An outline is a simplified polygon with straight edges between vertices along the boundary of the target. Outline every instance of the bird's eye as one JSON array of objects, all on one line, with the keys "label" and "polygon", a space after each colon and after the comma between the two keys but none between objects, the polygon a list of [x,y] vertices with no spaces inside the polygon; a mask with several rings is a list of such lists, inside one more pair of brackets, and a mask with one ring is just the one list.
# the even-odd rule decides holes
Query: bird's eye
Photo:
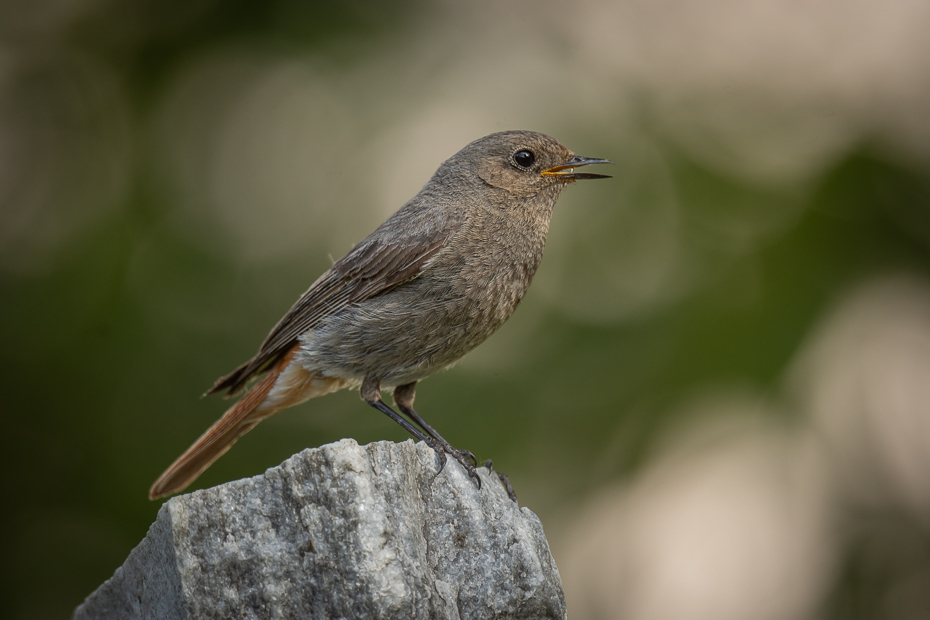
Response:
[{"label": "bird's eye", "polygon": [[514,161],[520,168],[529,169],[535,163],[535,155],[529,150],[524,149],[516,152],[513,156]]}]

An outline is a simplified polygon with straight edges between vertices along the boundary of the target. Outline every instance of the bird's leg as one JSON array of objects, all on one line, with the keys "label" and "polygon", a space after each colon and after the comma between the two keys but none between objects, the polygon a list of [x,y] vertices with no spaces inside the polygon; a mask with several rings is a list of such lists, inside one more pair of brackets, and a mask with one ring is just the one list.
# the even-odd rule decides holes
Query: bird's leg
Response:
[{"label": "bird's leg", "polygon": [[395,403],[402,412],[409,417],[421,428],[432,437],[438,441],[446,451],[455,456],[457,460],[465,459],[470,460],[473,467],[477,467],[477,459],[470,451],[457,449],[452,446],[420,416],[416,412],[412,407],[414,396],[414,389],[415,383],[405,385],[395,388],[394,395],[394,399]]},{"label": "bird's leg", "polygon": [[455,448],[448,442],[420,416],[416,413],[412,406],[415,395],[415,382],[395,387],[393,398],[395,403],[399,409],[432,437],[441,446],[444,451],[449,453],[465,468],[469,475],[477,481],[479,489],[481,482],[476,471],[477,459],[470,451]]},{"label": "bird's leg", "polygon": [[444,467],[446,460],[444,449],[433,437],[426,435],[384,403],[380,393],[379,380],[370,377],[365,379],[360,391],[361,397],[371,406],[385,414],[401,426],[417,439],[426,442],[437,454],[440,460],[439,473]]}]

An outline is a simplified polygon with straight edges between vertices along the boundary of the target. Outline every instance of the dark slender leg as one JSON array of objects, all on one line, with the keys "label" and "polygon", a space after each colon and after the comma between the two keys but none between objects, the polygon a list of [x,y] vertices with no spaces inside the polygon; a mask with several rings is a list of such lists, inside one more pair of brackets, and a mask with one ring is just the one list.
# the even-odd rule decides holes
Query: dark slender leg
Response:
[{"label": "dark slender leg", "polygon": [[412,407],[415,391],[415,383],[395,387],[394,400],[400,410],[411,419],[427,433],[439,442],[444,448],[448,452],[457,456],[458,461],[460,457],[469,459],[473,467],[477,467],[478,463],[476,457],[469,451],[455,448],[447,441],[420,416],[416,412]]},{"label": "dark slender leg", "polygon": [[385,414],[401,426],[417,439],[426,442],[437,454],[440,460],[439,473],[443,469],[447,460],[444,449],[435,439],[425,434],[393,410],[381,400],[380,391],[378,385],[379,381],[375,379],[366,378],[360,391],[362,398],[371,406]]},{"label": "dark slender leg", "polygon": [[497,476],[505,488],[509,498],[514,502],[517,503],[517,496],[507,475],[493,470],[493,464],[491,459],[489,459],[482,465],[485,467],[491,472],[497,475]]},{"label": "dark slender leg", "polygon": [[443,450],[453,456],[466,470],[470,476],[476,480],[480,489],[481,481],[476,471],[477,459],[470,451],[457,449],[452,446],[420,416],[416,412],[412,407],[415,393],[415,382],[394,388],[394,400],[399,409],[441,445]]}]

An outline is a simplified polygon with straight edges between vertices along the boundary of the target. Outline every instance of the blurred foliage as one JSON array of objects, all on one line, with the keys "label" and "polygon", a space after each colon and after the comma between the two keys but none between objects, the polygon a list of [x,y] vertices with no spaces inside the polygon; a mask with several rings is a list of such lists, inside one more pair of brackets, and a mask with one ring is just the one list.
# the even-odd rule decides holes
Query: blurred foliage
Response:
[{"label": "blurred foliage", "polygon": [[[543,516],[563,511],[603,483],[637,470],[663,432],[680,421],[679,403],[709,386],[744,385],[764,394],[776,385],[813,324],[847,287],[872,274],[898,269],[930,276],[930,177],[877,144],[857,144],[801,187],[756,183],[711,168],[653,134],[680,210],[683,241],[700,260],[700,283],[655,310],[614,321],[582,321],[531,292],[500,338],[513,338],[523,317],[534,318],[532,336],[520,340],[519,362],[500,371],[478,372],[467,366],[432,377],[418,393],[419,408],[446,436],[510,474],[522,501]],[[344,247],[313,247],[295,259],[248,264],[231,251],[214,251],[232,242],[219,235],[209,250],[168,224],[171,198],[141,155],[132,164],[127,197],[56,246],[41,267],[0,270],[0,362],[5,430],[2,436],[3,570],[0,616],[14,618],[62,617],[114,571],[153,521],[160,504],[145,499],[149,483],[224,409],[223,401],[197,399],[215,378],[249,357],[275,321]],[[129,125],[139,122],[182,62],[202,50],[245,37],[278,49],[318,50],[337,68],[416,24],[417,4],[201,1],[104,3],[67,26],[62,49],[31,39],[28,25],[2,29],[8,47],[29,47],[35,62],[18,83],[36,107],[56,95],[49,72],[69,71],[68,45],[115,69],[131,103]],[[200,488],[259,473],[299,450],[350,436],[361,442],[406,439],[402,430],[345,392],[319,399],[263,423],[199,479]],[[847,563],[823,617],[877,619],[885,570],[927,570],[928,532],[915,527],[905,543],[880,546],[892,559],[869,552],[867,535]],[[544,261],[541,268],[584,274],[605,248],[593,244]],[[613,186],[572,188],[575,201],[596,190],[601,210],[629,183],[620,168]],[[751,237],[738,223],[784,217],[762,237]],[[96,131],[90,111],[87,117],[59,120],[63,131]],[[615,157],[610,141],[590,137],[598,156]],[[573,213],[561,208],[552,227],[568,226]],[[27,108],[23,113],[42,122],[43,109]],[[372,226],[355,223],[359,239]],[[596,222],[572,221],[576,230]]]}]

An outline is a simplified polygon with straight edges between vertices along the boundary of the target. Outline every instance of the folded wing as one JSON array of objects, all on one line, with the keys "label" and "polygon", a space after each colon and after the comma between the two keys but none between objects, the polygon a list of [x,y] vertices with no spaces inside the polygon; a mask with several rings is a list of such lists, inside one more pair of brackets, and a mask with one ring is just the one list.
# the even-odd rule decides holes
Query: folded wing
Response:
[{"label": "folded wing", "polygon": [[405,237],[396,241],[386,240],[384,234],[374,234],[357,246],[322,275],[299,299],[271,331],[255,356],[229,374],[218,379],[206,394],[211,394],[226,390],[229,396],[238,394],[252,377],[271,367],[293,347],[301,334],[317,325],[322,318],[337,313],[350,304],[357,303],[383,294],[415,278],[428,268],[431,261],[447,244],[458,226],[430,234]]}]

